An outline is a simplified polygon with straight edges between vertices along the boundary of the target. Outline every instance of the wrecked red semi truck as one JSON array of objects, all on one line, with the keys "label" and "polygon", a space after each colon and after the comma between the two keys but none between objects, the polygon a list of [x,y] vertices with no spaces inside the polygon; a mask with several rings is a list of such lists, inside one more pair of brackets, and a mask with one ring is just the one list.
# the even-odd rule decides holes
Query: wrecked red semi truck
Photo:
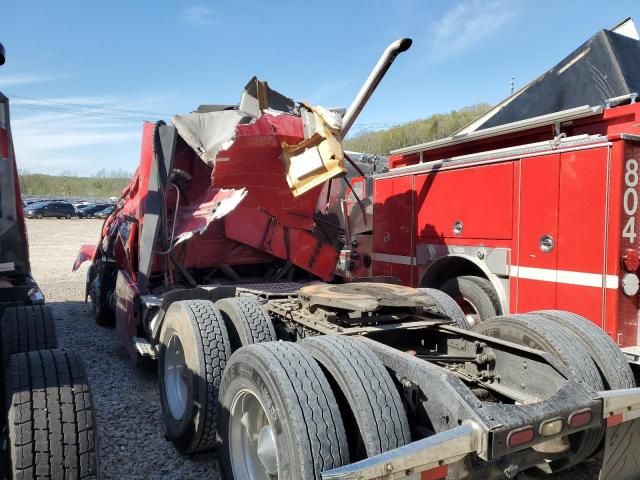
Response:
[{"label": "wrecked red semi truck", "polygon": [[471,330],[465,314],[452,299],[438,290],[411,288],[383,282],[389,277],[371,277],[352,284],[336,273],[345,264],[344,247],[352,241],[351,219],[369,222],[364,204],[350,210],[343,199],[348,177],[369,173],[342,151],[341,140],[397,55],[411,46],[407,38],[389,46],[347,111],[331,110],[290,100],[254,78],[244,89],[238,106],[200,106],[196,112],[174,118],[173,125],[152,122],[144,125],[140,166],[111,216],[105,221],[98,246],[84,246],[74,267],[91,257],[86,288],[99,324],[113,324],[132,359],[157,358],[163,416],[168,438],[185,454],[217,448],[224,479],[272,478],[289,479],[503,478],[524,471],[556,473],[595,457],[602,459],[601,478],[632,478],[640,472],[630,441],[639,427],[640,394],[624,356],[608,337],[584,318],[556,311],[497,317],[482,323],[482,331]]},{"label": "wrecked red semi truck", "polygon": [[[76,479],[94,479],[99,477],[98,467],[95,418],[88,380],[78,355],[59,346],[51,309],[44,304],[44,297],[31,273],[28,244],[10,122],[9,99],[0,92],[0,399],[0,479],[12,480],[37,478]],[[0,65],[5,64],[5,51],[0,43]]]}]

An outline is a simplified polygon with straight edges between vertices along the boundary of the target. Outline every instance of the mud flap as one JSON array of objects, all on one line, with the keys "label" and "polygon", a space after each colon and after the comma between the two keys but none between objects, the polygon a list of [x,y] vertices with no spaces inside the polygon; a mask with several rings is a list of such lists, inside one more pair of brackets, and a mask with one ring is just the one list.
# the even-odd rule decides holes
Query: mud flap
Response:
[{"label": "mud flap", "polygon": [[601,480],[628,480],[640,478],[640,449],[637,448],[640,443],[640,419],[636,419],[607,428],[605,439],[605,451],[603,463],[599,478]]}]

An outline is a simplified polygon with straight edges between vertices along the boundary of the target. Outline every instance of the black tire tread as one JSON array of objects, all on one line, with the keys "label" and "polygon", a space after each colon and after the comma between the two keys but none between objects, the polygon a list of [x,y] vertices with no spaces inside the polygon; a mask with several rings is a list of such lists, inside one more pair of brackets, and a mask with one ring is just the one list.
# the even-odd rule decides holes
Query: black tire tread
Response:
[{"label": "black tire tread", "polygon": [[421,288],[417,289],[437,303],[436,308],[438,314],[451,318],[455,322],[455,326],[462,329],[469,330],[470,328],[465,315],[461,308],[451,296],[437,289],[427,288]]},{"label": "black tire tread", "polygon": [[632,388],[636,386],[633,373],[624,355],[620,349],[604,331],[588,320],[581,316],[570,312],[553,310],[541,310],[533,313],[544,317],[559,324],[563,328],[567,330],[580,339],[601,372],[606,385],[610,389],[621,389]]},{"label": "black tire tread", "polygon": [[304,340],[302,344],[336,381],[346,398],[360,430],[368,456],[376,455],[410,443],[411,437],[407,416],[399,394],[388,372],[380,360],[361,342],[356,339],[339,336],[318,336]]},{"label": "black tire tread", "polygon": [[218,395],[220,383],[225,366],[231,354],[228,334],[219,310],[215,308],[213,303],[207,300],[188,300],[183,302],[191,312],[197,324],[200,335],[199,339],[204,357],[206,374],[206,401],[204,407],[204,419],[202,423],[202,429],[198,431],[190,447],[185,453],[194,453],[209,450],[215,447],[217,442],[216,437],[217,415]]},{"label": "black tire tread", "polygon": [[104,264],[97,266],[95,264],[91,267],[95,269],[93,274],[95,275],[90,288],[90,293],[94,318],[97,325],[105,327],[110,327],[114,326],[116,321],[115,314],[108,305],[108,284],[112,282],[111,275],[113,274],[109,270],[110,267]]},{"label": "black tire tread", "polygon": [[244,347],[238,350],[231,359],[229,372],[233,371],[232,364],[242,358],[251,363],[257,360],[265,366],[277,383],[279,392],[270,394],[281,396],[287,408],[287,412],[283,412],[289,419],[294,428],[303,427],[307,433],[299,439],[298,447],[303,470],[305,463],[310,464],[314,472],[307,472],[306,478],[321,480],[322,471],[347,464],[349,460],[348,447],[344,428],[337,403],[327,380],[319,366],[307,351],[297,344],[286,342],[269,342]]},{"label": "black tire tread", "polygon": [[9,406],[8,425],[12,476],[13,480],[25,480],[34,478],[91,479],[98,477],[98,460],[95,417],[91,395],[84,368],[76,355],[68,350],[42,350],[11,355],[6,383],[7,401]]},{"label": "black tire tread", "polygon": [[455,277],[445,282],[440,288],[443,291],[453,297],[457,295],[465,296],[464,295],[461,290],[464,289],[464,285],[460,286],[460,282],[464,283],[471,284],[471,288],[475,287],[482,291],[489,301],[493,308],[493,314],[487,317],[482,319],[483,320],[503,313],[500,299],[498,294],[489,280],[483,277],[472,275],[464,275],[466,276]]},{"label": "black tire tread", "polygon": [[49,306],[40,305],[11,307],[6,309],[0,323],[0,330],[2,343],[0,347],[4,361],[12,354],[38,350],[54,349],[58,347],[52,311]]},{"label": "black tire tread", "polygon": [[599,480],[628,480],[637,479],[640,471],[640,456],[637,451],[640,440],[640,418],[635,420],[621,424],[613,428],[608,428],[604,461],[609,467],[605,473],[600,475]]},{"label": "black tire tread", "polygon": [[215,303],[216,307],[222,312],[233,347],[238,348],[249,344],[273,341],[277,340],[275,329],[270,317],[264,308],[256,301],[251,298],[245,297],[231,297],[219,300]]}]

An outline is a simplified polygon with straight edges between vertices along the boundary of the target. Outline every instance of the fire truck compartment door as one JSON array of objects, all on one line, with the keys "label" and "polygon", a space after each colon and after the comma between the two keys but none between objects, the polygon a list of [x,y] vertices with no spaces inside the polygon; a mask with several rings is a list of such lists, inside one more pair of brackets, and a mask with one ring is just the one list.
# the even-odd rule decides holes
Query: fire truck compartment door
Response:
[{"label": "fire truck compartment door", "polygon": [[414,199],[413,180],[412,176],[388,178],[379,179],[374,182],[374,224],[373,228],[374,246],[374,254],[373,275],[388,275],[400,278],[404,284],[411,285],[414,260],[414,231],[412,223],[412,212]]},{"label": "fire truck compartment door", "polygon": [[520,163],[519,188],[520,209],[517,263],[511,270],[511,275],[517,282],[517,296],[516,303],[518,312],[524,312],[542,308],[556,308],[556,280],[558,253],[557,243],[558,239],[558,218],[560,154],[552,154],[522,159]]},{"label": "fire truck compartment door", "polygon": [[507,240],[512,238],[513,198],[513,163],[509,162],[494,165],[473,167],[447,171],[433,171],[423,175],[416,176],[415,181],[417,217],[417,235],[430,244],[441,243],[443,239],[481,240]]},{"label": "fire truck compartment door", "polygon": [[571,311],[584,316],[599,326],[603,325],[603,303],[606,275],[604,275],[605,255],[607,179],[608,161],[608,147],[561,153],[560,162],[560,186],[559,197],[557,281],[556,294],[556,308]]}]

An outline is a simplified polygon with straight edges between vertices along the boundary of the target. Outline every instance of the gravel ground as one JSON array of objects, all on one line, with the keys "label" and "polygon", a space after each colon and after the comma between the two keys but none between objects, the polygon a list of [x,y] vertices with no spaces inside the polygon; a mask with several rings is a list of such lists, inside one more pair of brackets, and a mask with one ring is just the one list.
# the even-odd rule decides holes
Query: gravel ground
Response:
[{"label": "gravel ground", "polygon": [[84,304],[84,284],[86,264],[77,272],[70,272],[81,243],[97,243],[102,220],[67,220],[27,220],[33,273],[45,296],[47,303],[53,307],[58,336],[62,345],[75,350],[81,354],[91,383],[98,423],[101,469],[104,479],[204,479],[215,480],[220,478],[215,457],[210,453],[187,458],[177,453],[170,442],[165,439],[155,369],[134,367],[112,329],[99,327],[93,321],[90,304]]},{"label": "gravel ground", "polygon": [[[87,263],[77,272],[70,272],[81,243],[97,243],[102,220],[67,220],[27,220],[33,272],[49,305],[53,306],[58,336],[62,345],[73,349],[81,354],[91,383],[98,423],[101,469],[104,479],[201,479],[216,480],[221,478],[214,455],[210,453],[188,458],[179,454],[164,437],[156,371],[150,368],[134,367],[112,329],[99,327],[93,321],[90,304],[84,304],[84,282]],[[594,480],[597,476],[596,466],[587,466],[556,478]]]}]

